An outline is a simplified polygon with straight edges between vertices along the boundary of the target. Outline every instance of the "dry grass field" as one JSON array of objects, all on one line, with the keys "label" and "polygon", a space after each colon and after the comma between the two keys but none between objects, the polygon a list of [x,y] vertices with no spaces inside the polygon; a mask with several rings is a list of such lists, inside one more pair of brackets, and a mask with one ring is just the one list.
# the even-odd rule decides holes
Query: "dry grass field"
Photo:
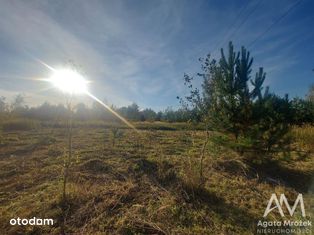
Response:
[{"label": "dry grass field", "polygon": [[[182,124],[137,124],[140,133],[127,129],[119,129],[119,134],[114,139],[111,125],[76,125],[73,130],[73,154],[69,173],[68,202],[65,206],[61,202],[63,169],[64,160],[67,153],[67,130],[62,127],[54,127],[47,125],[37,125],[29,130],[17,130],[22,128],[3,128],[0,141],[0,231],[6,231],[1,234],[60,234],[61,222],[65,216],[65,231],[70,234],[255,234],[257,221],[261,219],[268,201],[272,193],[283,193],[292,200],[300,192],[304,196],[307,215],[310,219],[313,207],[314,145],[314,127],[294,128],[293,133],[295,137],[294,150],[289,158],[280,157],[265,165],[252,164],[235,153],[209,143],[205,150],[203,175],[205,180],[200,188],[199,161],[206,132],[199,130],[190,130]],[[35,216],[41,218],[53,218],[56,223],[52,226],[11,226],[9,222],[11,218],[31,218]]]}]

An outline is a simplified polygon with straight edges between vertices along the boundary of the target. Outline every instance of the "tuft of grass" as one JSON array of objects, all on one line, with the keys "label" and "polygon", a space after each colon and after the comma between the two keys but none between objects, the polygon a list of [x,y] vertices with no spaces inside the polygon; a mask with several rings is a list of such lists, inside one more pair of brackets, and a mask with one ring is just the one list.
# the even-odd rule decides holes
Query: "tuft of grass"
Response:
[{"label": "tuft of grass", "polygon": [[302,149],[306,151],[314,151],[314,126],[312,125],[306,125],[302,127],[295,127],[292,132],[295,138],[297,143],[301,148]]},{"label": "tuft of grass", "polygon": [[85,162],[80,165],[80,170],[84,172],[89,172],[93,174],[97,174],[107,172],[111,170],[111,167],[105,164],[102,160],[98,159],[92,159]]}]

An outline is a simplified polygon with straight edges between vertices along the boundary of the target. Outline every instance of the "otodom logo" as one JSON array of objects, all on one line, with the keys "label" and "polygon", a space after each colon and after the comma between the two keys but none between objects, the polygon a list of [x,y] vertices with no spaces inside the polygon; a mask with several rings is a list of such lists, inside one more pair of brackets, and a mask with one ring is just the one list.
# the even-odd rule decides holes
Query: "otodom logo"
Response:
[{"label": "otodom logo", "polygon": [[[264,213],[263,217],[265,218],[271,211],[277,208],[281,216],[281,217],[285,217],[285,215],[283,211],[283,207],[284,205],[287,209],[291,217],[294,213],[299,203],[301,209],[302,217],[306,217],[305,213],[305,209],[304,205],[303,196],[302,194],[298,194],[298,195],[292,208],[291,208],[285,195],[286,194],[280,194],[280,196],[279,201],[276,195],[276,194],[272,194]],[[273,208],[272,205],[275,204],[275,205]]]}]

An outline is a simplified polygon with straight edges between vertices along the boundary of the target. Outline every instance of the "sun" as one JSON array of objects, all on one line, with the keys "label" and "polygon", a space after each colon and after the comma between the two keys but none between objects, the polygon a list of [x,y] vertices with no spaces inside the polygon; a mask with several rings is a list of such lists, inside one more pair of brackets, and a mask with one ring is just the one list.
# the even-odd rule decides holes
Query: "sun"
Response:
[{"label": "sun", "polygon": [[87,86],[90,82],[87,80],[79,73],[75,70],[68,68],[56,69],[43,62],[39,60],[39,62],[53,72],[49,78],[41,79],[41,81],[50,82],[53,86],[62,91],[71,95],[74,94],[83,94],[88,96],[100,104],[104,107],[128,126],[137,132],[139,132],[134,125],[128,121],[113,109],[88,91],[88,86]]},{"label": "sun", "polygon": [[73,94],[78,94],[87,93],[87,86],[88,82],[82,75],[75,71],[70,69],[56,69],[48,80],[50,82],[57,88],[66,93]]}]

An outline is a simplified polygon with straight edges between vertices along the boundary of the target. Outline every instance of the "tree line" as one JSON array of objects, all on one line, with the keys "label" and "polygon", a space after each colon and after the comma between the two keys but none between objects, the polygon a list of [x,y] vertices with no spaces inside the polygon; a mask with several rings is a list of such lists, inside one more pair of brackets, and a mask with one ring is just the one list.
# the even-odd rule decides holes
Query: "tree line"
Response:
[{"label": "tree line", "polygon": [[[47,102],[35,107],[30,107],[26,105],[23,95],[18,94],[11,103],[7,102],[5,97],[0,97],[0,113],[4,114],[8,114],[19,117],[35,119],[45,121],[65,119],[69,117],[69,111],[65,105],[61,104],[51,104]],[[131,104],[131,105],[120,107],[111,106],[111,108],[125,118],[132,121],[155,121],[178,122],[188,122],[192,117],[192,112],[183,108],[174,109],[169,107],[162,111],[157,112],[150,108],[142,109],[135,103]],[[95,101],[91,106],[89,106],[83,103],[79,103],[73,106],[73,116],[75,120],[83,121],[90,120],[102,120],[109,121],[116,120],[112,113]]]}]

